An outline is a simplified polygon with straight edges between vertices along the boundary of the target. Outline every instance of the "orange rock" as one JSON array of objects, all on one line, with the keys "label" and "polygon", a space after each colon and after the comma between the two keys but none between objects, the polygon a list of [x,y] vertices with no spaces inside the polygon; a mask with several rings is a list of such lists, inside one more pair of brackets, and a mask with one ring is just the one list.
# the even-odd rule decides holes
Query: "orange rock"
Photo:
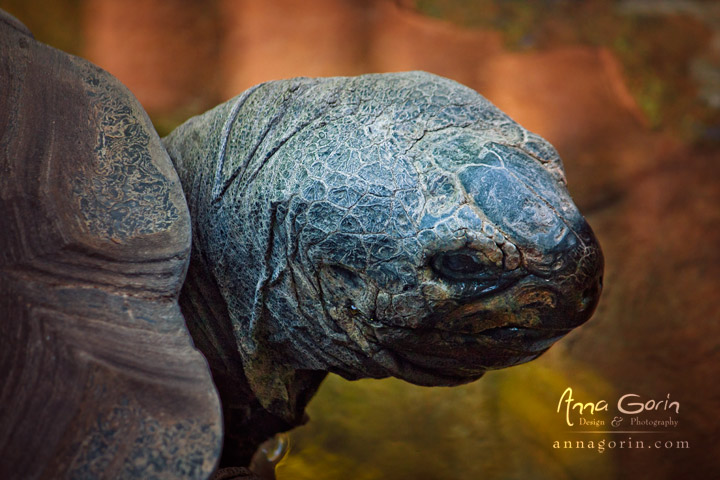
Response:
[{"label": "orange rock", "polygon": [[365,72],[368,26],[374,19],[375,3],[329,0],[316,0],[309,2],[298,0],[277,0],[266,2],[251,0],[221,0],[225,33],[222,55],[225,80],[222,90],[223,98],[229,98],[260,82],[298,76],[321,76],[354,75]]},{"label": "orange rock", "polygon": [[150,114],[165,114],[181,106],[200,104],[200,109],[208,108],[219,101],[216,96],[218,78],[217,47],[219,30],[216,10],[211,2],[196,2],[189,0],[165,0],[161,2],[148,2],[141,0],[130,0],[119,2],[112,0],[85,0],[85,57],[109,71],[131,90]]}]

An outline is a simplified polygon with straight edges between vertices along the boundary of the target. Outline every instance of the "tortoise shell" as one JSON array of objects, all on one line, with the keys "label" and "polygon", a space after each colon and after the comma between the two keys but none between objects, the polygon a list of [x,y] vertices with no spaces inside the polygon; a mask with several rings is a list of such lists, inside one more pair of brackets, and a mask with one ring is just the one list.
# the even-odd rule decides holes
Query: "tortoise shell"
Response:
[{"label": "tortoise shell", "polygon": [[176,301],[186,272],[190,250],[190,220],[177,175],[146,114],[132,94],[113,77],[92,64],[39,43],[13,18],[4,14],[0,22],[0,152],[0,354],[0,477],[7,478],[208,478],[215,466],[223,442],[219,401],[204,357],[194,348]]}]

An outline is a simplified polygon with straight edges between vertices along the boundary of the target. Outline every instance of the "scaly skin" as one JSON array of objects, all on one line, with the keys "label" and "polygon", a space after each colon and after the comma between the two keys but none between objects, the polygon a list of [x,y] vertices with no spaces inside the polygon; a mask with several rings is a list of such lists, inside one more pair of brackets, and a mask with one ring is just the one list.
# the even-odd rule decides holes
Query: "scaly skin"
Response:
[{"label": "scaly skin", "polygon": [[477,93],[450,80],[419,72],[345,78],[295,79],[262,84],[179,127],[164,141],[181,179],[192,217],[193,243],[191,266],[180,302],[194,340],[209,361],[227,418],[224,463],[245,462],[261,439],[302,422],[304,407],[328,371],[350,379],[395,376],[419,385],[454,385],[473,381],[488,371],[535,359],[556,340],[591,317],[600,293],[603,259],[598,243],[567,192],[561,161],[550,144],[519,126]]}]

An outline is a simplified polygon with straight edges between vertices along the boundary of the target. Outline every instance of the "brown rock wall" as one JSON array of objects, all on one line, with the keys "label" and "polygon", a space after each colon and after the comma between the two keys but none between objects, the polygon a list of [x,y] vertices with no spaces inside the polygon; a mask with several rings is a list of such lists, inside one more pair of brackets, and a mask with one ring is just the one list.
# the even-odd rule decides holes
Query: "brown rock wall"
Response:
[{"label": "brown rock wall", "polygon": [[191,0],[166,0],[158,1],[128,0],[120,2],[113,0],[85,0],[84,5],[84,24],[85,48],[83,56],[107,70],[119,79],[132,91],[151,114],[165,114],[174,110],[194,110],[208,108],[218,101],[217,93],[223,79],[219,76],[218,47],[221,34],[220,21],[214,2],[199,2]]}]

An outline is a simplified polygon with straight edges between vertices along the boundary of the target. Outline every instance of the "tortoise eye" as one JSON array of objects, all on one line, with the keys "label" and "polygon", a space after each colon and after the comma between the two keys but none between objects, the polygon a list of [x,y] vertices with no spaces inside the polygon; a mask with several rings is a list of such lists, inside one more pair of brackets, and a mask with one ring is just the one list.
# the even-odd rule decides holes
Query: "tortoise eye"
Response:
[{"label": "tortoise eye", "polygon": [[432,261],[432,267],[439,276],[452,280],[462,280],[483,279],[489,277],[495,277],[499,273],[497,267],[484,255],[480,251],[464,248],[459,250],[441,253],[435,256]]}]

